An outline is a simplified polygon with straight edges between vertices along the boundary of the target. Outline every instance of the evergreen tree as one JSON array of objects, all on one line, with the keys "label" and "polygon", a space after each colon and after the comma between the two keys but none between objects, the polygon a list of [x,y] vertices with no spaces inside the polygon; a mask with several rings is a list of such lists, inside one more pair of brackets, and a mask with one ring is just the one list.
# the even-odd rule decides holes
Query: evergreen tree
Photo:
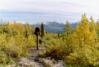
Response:
[{"label": "evergreen tree", "polygon": [[64,39],[67,49],[67,54],[71,53],[72,51],[72,28],[71,24],[67,21],[65,25],[64,32]]},{"label": "evergreen tree", "polygon": [[41,37],[44,37],[44,24],[42,22],[41,27]]},{"label": "evergreen tree", "polygon": [[72,32],[72,28],[71,24],[67,21],[64,28],[64,33],[68,35],[69,34]]}]

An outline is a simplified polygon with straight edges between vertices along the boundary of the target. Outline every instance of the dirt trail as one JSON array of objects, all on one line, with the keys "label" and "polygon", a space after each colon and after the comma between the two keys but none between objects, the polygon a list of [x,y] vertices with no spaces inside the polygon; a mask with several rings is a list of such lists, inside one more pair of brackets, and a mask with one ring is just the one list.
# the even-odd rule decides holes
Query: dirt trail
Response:
[{"label": "dirt trail", "polygon": [[27,58],[20,58],[19,65],[19,67],[45,67],[41,62],[39,59],[38,55],[41,50],[42,49],[38,50],[37,50],[33,48],[31,49],[30,50],[30,56]]},{"label": "dirt trail", "polygon": [[[44,49],[37,50],[33,48],[31,49],[30,50],[30,56],[26,58],[24,57],[20,58],[18,62],[18,67],[64,67],[64,65],[62,61],[59,61],[55,63],[54,64],[53,60],[46,58],[39,58],[38,55],[40,53],[37,53],[43,50]],[[16,67],[14,64],[13,66],[9,66],[12,67]]]}]

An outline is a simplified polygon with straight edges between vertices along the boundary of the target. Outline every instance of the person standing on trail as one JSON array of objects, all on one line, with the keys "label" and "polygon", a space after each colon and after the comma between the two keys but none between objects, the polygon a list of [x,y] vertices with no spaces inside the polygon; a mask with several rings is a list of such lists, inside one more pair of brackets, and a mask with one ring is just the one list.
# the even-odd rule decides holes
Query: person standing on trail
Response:
[{"label": "person standing on trail", "polygon": [[38,48],[39,43],[39,39],[40,31],[39,27],[36,27],[35,30],[34,34],[36,35],[37,43],[37,48],[36,46],[37,50],[39,50],[39,46]]}]

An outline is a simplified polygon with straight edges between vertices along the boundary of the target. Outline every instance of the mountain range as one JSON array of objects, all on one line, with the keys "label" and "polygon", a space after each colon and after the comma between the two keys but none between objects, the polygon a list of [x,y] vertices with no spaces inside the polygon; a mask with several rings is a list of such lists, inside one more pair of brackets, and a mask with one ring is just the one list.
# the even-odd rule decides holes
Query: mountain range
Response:
[{"label": "mountain range", "polygon": [[[64,31],[65,24],[56,22],[49,22],[45,24],[44,23],[44,28],[46,32],[55,33],[63,33]],[[77,24],[78,23],[72,23],[72,25],[71,23],[72,27],[74,27],[75,28]],[[40,24],[34,24],[36,25],[32,25],[35,27],[40,27]]]}]

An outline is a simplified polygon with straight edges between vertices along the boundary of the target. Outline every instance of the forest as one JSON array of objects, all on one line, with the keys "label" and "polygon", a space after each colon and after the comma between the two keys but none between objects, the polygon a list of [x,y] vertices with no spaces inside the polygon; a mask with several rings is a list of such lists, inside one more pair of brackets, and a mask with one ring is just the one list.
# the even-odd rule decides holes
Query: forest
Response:
[{"label": "forest", "polygon": [[[89,20],[85,14],[83,14],[81,20],[77,22],[77,24],[75,28],[71,26],[71,24],[68,20],[66,23],[64,28],[64,32],[59,34],[60,33],[50,33],[45,31],[44,29],[44,25],[42,22],[41,26],[39,34],[38,34],[40,38],[38,48],[39,46],[39,50],[38,57],[41,58],[45,58],[49,57],[54,61],[62,60],[64,64],[65,67],[99,67],[99,21],[94,21],[93,17],[92,16]],[[0,27],[0,65],[3,67],[7,67],[2,65],[16,64],[16,67],[20,67],[21,66],[17,66],[17,62],[19,58],[24,57],[29,57],[31,52],[29,50],[33,48],[36,49],[37,45],[36,46],[37,42],[35,32],[35,27],[31,26],[33,25],[27,24],[18,23],[12,22],[14,23],[7,22],[9,23],[1,24]],[[51,67],[53,66],[48,65],[45,67]],[[35,50],[33,51],[32,49],[32,53],[34,52],[35,54]]]}]

